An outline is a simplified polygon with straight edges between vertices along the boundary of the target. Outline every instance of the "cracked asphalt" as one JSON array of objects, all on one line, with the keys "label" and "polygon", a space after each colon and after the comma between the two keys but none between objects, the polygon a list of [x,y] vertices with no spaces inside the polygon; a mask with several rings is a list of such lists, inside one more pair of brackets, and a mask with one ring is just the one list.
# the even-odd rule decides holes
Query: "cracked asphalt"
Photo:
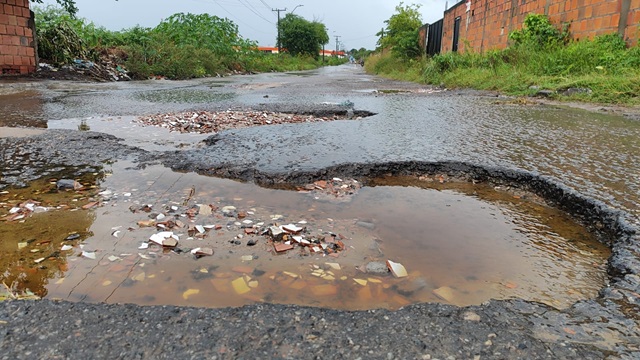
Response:
[{"label": "cracked asphalt", "polygon": [[[123,117],[181,110],[242,108],[263,109],[303,113],[324,111],[348,100],[357,108],[378,114],[369,118],[317,124],[285,125],[225,131],[212,136],[197,146],[164,149],[152,146],[157,139],[136,138],[115,128],[102,133],[60,129],[22,138],[0,138],[0,186],[21,185],[44,176],[53,176],[65,166],[73,166],[79,174],[93,171],[105,161],[125,158],[141,163],[161,163],[177,170],[265,183],[301,183],[328,176],[364,178],[382,174],[437,173],[526,189],[573,215],[614,250],[609,263],[609,285],[594,299],[581,301],[564,310],[514,299],[461,308],[439,304],[416,304],[397,310],[342,311],[300,306],[263,304],[221,309],[77,303],[50,300],[30,301],[8,301],[0,303],[0,359],[164,358],[217,359],[235,358],[469,359],[640,359],[639,305],[640,301],[640,243],[637,229],[640,180],[629,174],[637,174],[640,166],[634,159],[640,148],[640,123],[615,114],[568,109],[545,105],[520,106],[495,102],[498,95],[468,91],[443,91],[418,85],[389,81],[364,74],[360,68],[344,66],[297,74],[269,74],[177,82],[145,82],[126,84],[101,84],[37,82],[3,84],[4,90],[14,95],[0,99],[7,115],[2,126],[52,127],[67,120],[74,128],[81,118]],[[402,92],[384,94],[381,89],[398,89]]]}]

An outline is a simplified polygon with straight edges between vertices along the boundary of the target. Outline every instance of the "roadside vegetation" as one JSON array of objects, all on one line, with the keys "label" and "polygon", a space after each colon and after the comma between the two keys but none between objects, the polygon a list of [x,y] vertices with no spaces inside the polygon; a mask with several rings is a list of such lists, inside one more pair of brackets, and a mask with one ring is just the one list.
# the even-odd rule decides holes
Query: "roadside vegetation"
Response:
[{"label": "roadside vegetation", "polygon": [[445,53],[429,58],[415,54],[419,50],[417,34],[421,21],[415,5],[405,6],[401,3],[396,9],[396,14],[386,21],[387,25],[380,37],[378,50],[367,59],[365,66],[368,72],[396,79],[445,86],[451,88],[472,88],[484,90],[494,90],[517,96],[530,96],[543,92],[547,97],[613,104],[640,105],[640,46],[629,48],[617,34],[602,35],[592,40],[570,41],[570,28],[554,26],[545,15],[530,14],[526,17],[523,28],[510,34],[510,46],[504,49],[478,53],[466,48],[460,53]]},{"label": "roadside vegetation", "polygon": [[[222,75],[233,72],[258,72],[308,70],[325,65],[336,65],[344,63],[344,59],[326,58],[324,64],[317,52],[301,51],[279,54],[258,52],[257,44],[240,36],[237,25],[229,20],[206,14],[199,15],[179,13],[172,15],[153,28],[135,27],[118,31],[112,31],[77,17],[60,7],[35,7],[38,48],[38,54],[41,60],[57,66],[72,64],[78,60],[98,61],[107,59],[127,69],[131,77],[143,79],[153,76],[161,76],[171,79],[183,79],[197,77]],[[329,40],[324,25],[313,21],[313,29],[318,37],[323,30],[325,36],[316,41]],[[295,39],[295,31],[289,37]]]}]

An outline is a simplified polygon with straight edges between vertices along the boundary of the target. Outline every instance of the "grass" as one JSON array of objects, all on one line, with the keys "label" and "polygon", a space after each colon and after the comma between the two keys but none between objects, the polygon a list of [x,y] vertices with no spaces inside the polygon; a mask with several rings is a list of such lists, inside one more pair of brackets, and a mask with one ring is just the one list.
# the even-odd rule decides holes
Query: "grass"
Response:
[{"label": "grass", "polygon": [[[627,48],[623,41],[616,35],[605,35],[591,40],[541,47],[521,45],[482,54],[472,52],[439,54],[430,59],[406,60],[395,57],[390,52],[379,52],[369,57],[365,65],[366,71],[394,79],[445,86],[451,88],[469,88],[499,91],[506,94],[518,96],[531,96],[541,89],[554,91],[553,98],[560,100],[573,100],[609,104],[640,105],[640,47]],[[590,90],[568,96],[562,95],[565,90],[571,88]]]}]

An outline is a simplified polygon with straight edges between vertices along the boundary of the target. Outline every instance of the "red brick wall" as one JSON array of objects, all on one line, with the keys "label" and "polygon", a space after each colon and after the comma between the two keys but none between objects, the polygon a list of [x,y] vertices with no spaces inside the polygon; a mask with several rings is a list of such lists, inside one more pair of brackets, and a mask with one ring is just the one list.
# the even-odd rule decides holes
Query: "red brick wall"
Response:
[{"label": "red brick wall", "polygon": [[[483,52],[491,49],[502,48],[508,46],[508,34],[514,30],[521,29],[525,16],[530,13],[546,14],[550,18],[551,22],[559,26],[564,23],[570,23],[570,33],[574,39],[592,38],[597,35],[617,33],[619,29],[622,5],[626,0],[571,0],[567,1],[549,0],[464,0],[445,11],[442,51],[447,52],[451,51],[453,43],[454,23],[456,17],[460,17],[460,32],[459,51],[471,50],[479,52]],[[625,38],[630,45],[638,44],[640,15],[640,0],[631,0],[630,9],[628,13],[627,25],[624,34]]]},{"label": "red brick wall", "polygon": [[4,75],[11,74],[27,74],[35,71],[36,65],[36,50],[34,40],[33,32],[30,26],[31,13],[29,7],[29,0],[0,0],[0,74]]}]

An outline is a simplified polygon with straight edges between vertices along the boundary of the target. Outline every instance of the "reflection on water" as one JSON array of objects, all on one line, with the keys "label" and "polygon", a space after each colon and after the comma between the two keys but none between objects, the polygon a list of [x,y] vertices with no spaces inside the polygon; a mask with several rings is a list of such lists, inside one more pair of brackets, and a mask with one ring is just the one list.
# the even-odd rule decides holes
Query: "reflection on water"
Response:
[{"label": "reflection on water", "polygon": [[[609,251],[567,216],[521,194],[516,195],[483,185],[432,182],[405,178],[377,179],[350,198],[334,201],[305,192],[268,189],[232,181],[178,173],[156,166],[140,170],[129,169],[125,162],[113,165],[113,174],[102,183],[102,203],[94,211],[96,219],[88,230],[93,234],[83,242],[86,249],[95,250],[96,260],[77,256],[82,250],[76,247],[67,259],[69,270],[47,284],[48,297],[79,301],[190,305],[208,307],[236,306],[257,302],[288,303],[345,309],[394,308],[417,302],[444,302],[459,305],[478,304],[492,298],[501,299],[515,297],[544,302],[557,307],[565,307],[580,299],[593,297],[606,282],[605,265]],[[332,256],[312,253],[308,248],[297,247],[287,252],[275,253],[273,245],[260,232],[273,223],[282,224],[294,223],[306,228],[307,234],[345,243],[345,250]],[[140,225],[153,219],[180,221],[185,226],[171,229],[180,238],[177,249],[163,249],[157,245],[141,248],[158,229]],[[410,276],[397,279],[389,274],[365,273],[366,268],[389,260],[403,264]],[[215,255],[195,259],[188,251],[197,247],[211,247]],[[241,215],[231,218],[221,211],[226,206],[234,206]],[[208,226],[205,235],[189,229],[189,224]],[[190,217],[185,215],[194,207],[204,212]],[[251,239],[258,244],[247,246]]]},{"label": "reflection on water", "polygon": [[43,100],[38,95],[37,91],[24,91],[15,93],[0,93],[0,107],[2,116],[0,118],[0,127],[25,127],[46,128],[46,123],[43,108]]},{"label": "reflection on water", "polygon": [[[88,210],[80,210],[88,201],[88,197],[81,192],[57,191],[55,184],[51,184],[47,181],[40,181],[25,189],[11,189],[0,192],[0,274],[0,281],[20,294],[30,291],[40,297],[47,296],[47,283],[64,277],[64,273],[68,270],[68,257],[75,252],[68,250],[61,250],[64,245],[79,247],[79,242],[91,235],[88,231],[96,215]],[[8,220],[14,209],[26,202],[37,203],[34,212],[22,219]],[[66,240],[70,234],[79,234],[77,238]]]}]

